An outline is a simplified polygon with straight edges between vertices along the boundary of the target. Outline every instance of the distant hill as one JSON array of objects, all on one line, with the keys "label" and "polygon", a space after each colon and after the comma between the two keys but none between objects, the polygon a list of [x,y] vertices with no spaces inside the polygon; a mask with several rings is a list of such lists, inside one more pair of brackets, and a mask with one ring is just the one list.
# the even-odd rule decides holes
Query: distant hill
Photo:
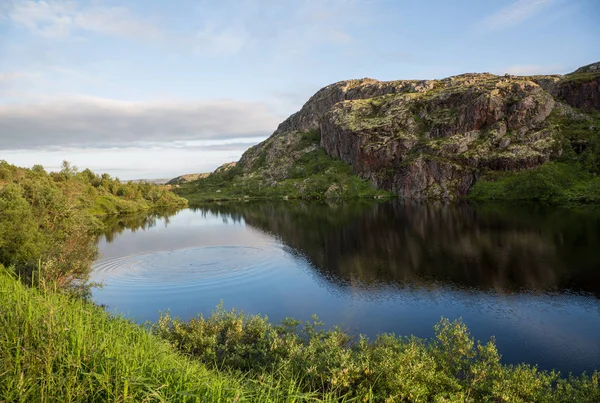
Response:
[{"label": "distant hill", "polygon": [[182,175],[172,179],[166,181],[166,184],[170,185],[174,185],[186,183],[207,177],[211,173],[196,173],[194,174],[188,174]]},{"label": "distant hill", "polygon": [[168,179],[163,178],[161,179],[139,179],[129,180],[125,182],[136,183],[149,183],[158,185],[167,184],[167,182],[170,180]]},{"label": "distant hill", "polygon": [[194,181],[201,179],[206,178],[213,173],[222,173],[236,166],[237,162],[231,162],[220,165],[214,172],[206,173],[185,174],[169,180],[164,183],[171,185],[176,185],[188,183]]}]

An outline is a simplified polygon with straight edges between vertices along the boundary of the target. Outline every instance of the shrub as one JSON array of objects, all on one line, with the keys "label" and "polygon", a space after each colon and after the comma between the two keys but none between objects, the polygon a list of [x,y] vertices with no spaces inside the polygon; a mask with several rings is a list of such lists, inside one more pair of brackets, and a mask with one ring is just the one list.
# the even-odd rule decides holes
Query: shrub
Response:
[{"label": "shrub", "polygon": [[337,328],[325,332],[316,318],[306,323],[288,319],[277,326],[270,325],[266,317],[244,315],[236,311],[226,311],[220,306],[208,319],[200,316],[187,322],[174,319],[167,313],[153,326],[154,333],[170,343],[174,348],[213,368],[238,371],[254,378],[273,377],[284,382],[297,380],[300,391],[353,398],[359,401],[405,401],[410,402],[455,401],[475,402],[486,401],[512,401],[567,402],[576,397],[582,402],[591,402],[600,397],[598,386],[598,373],[580,378],[562,378],[556,372],[542,372],[528,365],[510,366],[503,365],[493,340],[484,344],[475,342],[462,322],[442,319],[435,328],[436,337],[432,340],[401,337],[390,334],[381,334],[372,342],[362,336],[353,337]]}]

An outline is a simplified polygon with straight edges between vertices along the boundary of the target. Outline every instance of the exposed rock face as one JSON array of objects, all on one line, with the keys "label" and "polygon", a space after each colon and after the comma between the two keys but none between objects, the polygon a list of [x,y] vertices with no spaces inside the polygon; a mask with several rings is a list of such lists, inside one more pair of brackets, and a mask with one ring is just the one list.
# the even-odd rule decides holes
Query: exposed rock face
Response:
[{"label": "exposed rock face", "polygon": [[558,151],[551,130],[542,125],[555,106],[553,97],[536,84],[526,80],[510,80],[489,75],[465,75],[445,80],[437,90],[420,93],[397,94],[374,99],[347,101],[336,104],[321,120],[322,145],[329,154],[352,164],[358,174],[369,178],[376,186],[393,191],[402,197],[418,199],[451,199],[465,194],[476,179],[478,170],[485,167],[498,170],[518,170],[538,165],[550,159]]},{"label": "exposed rock face", "polygon": [[465,74],[441,80],[418,80],[382,82],[372,79],[350,80],[330,85],[317,92],[300,110],[281,123],[271,138],[249,150],[239,162],[243,170],[250,171],[257,161],[269,163],[275,150],[285,150],[284,144],[295,142],[299,133],[314,130],[321,131],[321,145],[329,155],[351,164],[356,172],[378,187],[395,193],[404,198],[451,200],[465,195],[483,170],[519,170],[533,168],[559,155],[562,151],[560,129],[554,119],[565,114],[574,115],[571,106],[587,111],[600,109],[600,62],[565,76],[535,76],[531,77],[497,76],[490,74]]},{"label": "exposed rock face", "polygon": [[560,82],[554,94],[570,105],[587,111],[596,110],[600,110],[600,62],[585,66],[568,75]]}]

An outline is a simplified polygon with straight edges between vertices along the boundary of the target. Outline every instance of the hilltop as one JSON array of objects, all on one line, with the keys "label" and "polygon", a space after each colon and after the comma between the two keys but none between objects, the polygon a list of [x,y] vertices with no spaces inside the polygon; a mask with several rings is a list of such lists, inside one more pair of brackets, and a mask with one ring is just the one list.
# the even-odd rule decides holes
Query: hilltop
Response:
[{"label": "hilltop", "polygon": [[368,78],[343,81],[325,87],[312,96],[300,110],[282,122],[270,138],[246,151],[234,168],[216,173],[182,187],[178,192],[191,200],[245,197],[348,197],[396,195],[402,198],[425,200],[453,200],[469,196],[484,199],[521,199],[588,201],[600,200],[600,184],[595,176],[600,170],[600,62],[577,69],[568,75],[522,76],[469,73],[438,80],[402,80],[385,82]]}]

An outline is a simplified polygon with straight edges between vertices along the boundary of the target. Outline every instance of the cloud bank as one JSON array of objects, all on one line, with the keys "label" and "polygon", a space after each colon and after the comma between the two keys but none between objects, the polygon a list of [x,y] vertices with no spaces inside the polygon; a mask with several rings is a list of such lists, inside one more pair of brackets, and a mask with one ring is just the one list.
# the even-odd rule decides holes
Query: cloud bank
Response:
[{"label": "cloud bank", "polygon": [[0,150],[19,149],[38,149],[48,147],[101,147],[138,145],[146,143],[199,140],[221,140],[264,137],[273,132],[282,119],[263,104],[237,101],[185,102],[128,102],[97,98],[74,98],[52,102],[0,105]]}]

